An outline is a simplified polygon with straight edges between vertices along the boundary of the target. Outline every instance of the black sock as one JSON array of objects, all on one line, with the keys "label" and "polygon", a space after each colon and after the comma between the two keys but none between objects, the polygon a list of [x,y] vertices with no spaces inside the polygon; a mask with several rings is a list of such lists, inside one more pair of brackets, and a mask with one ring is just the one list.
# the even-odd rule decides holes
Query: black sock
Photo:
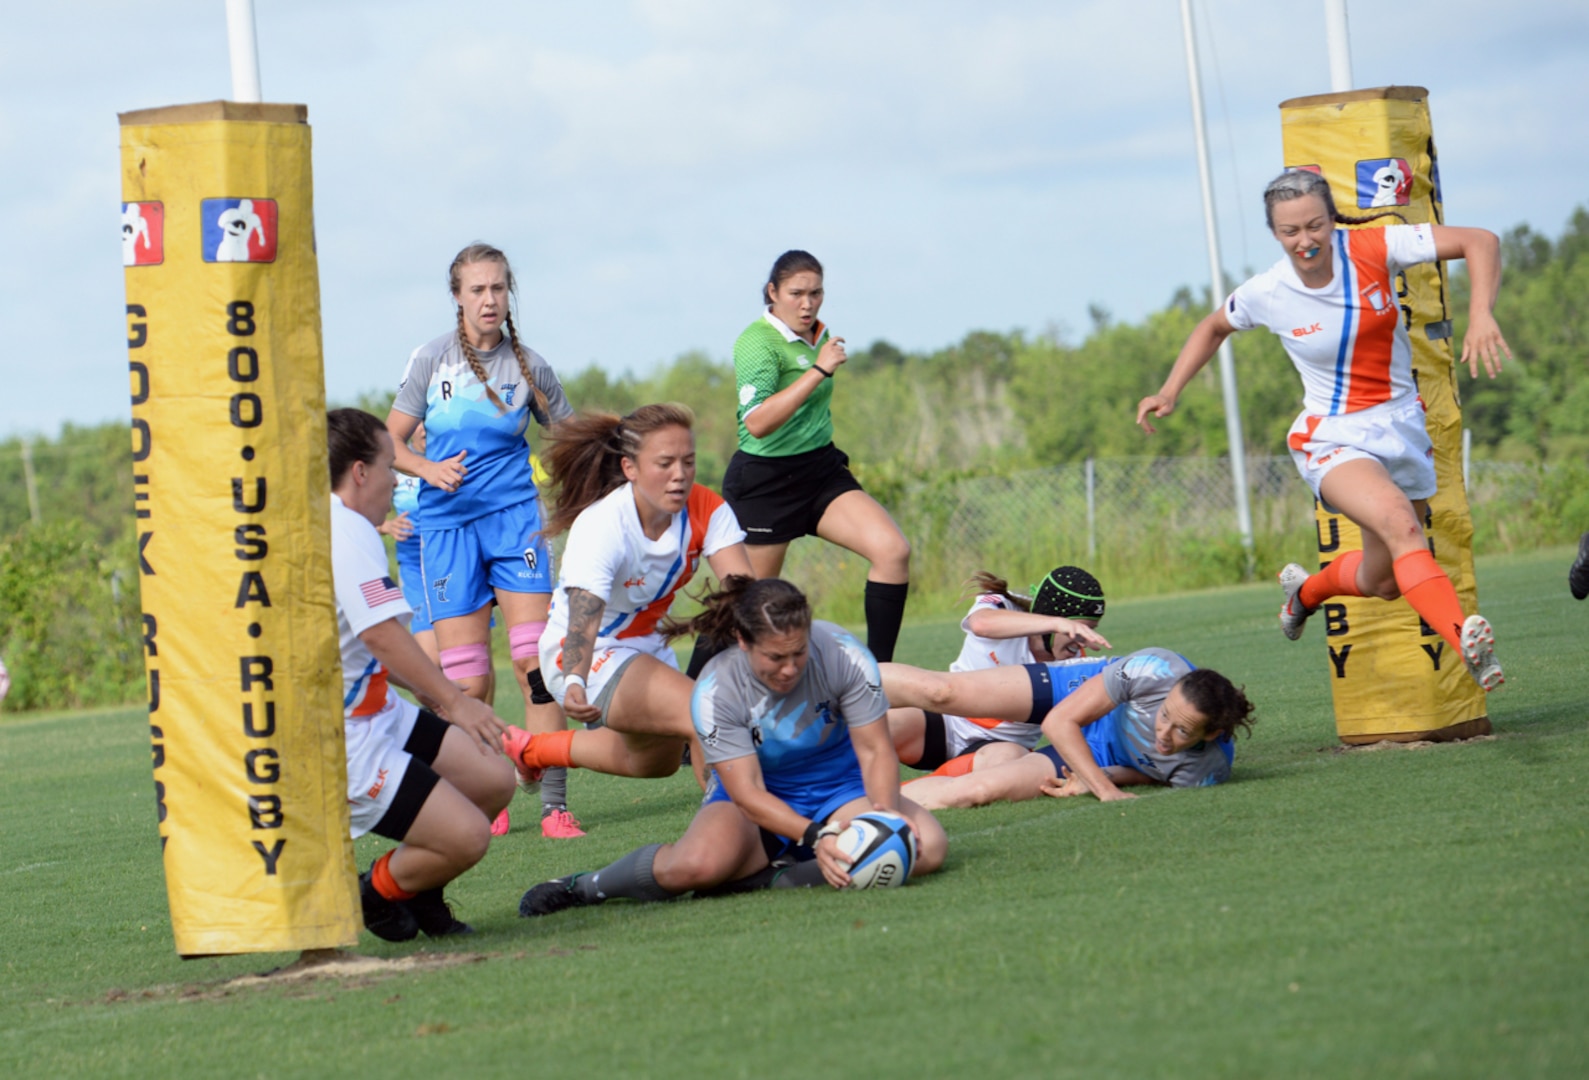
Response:
[{"label": "black sock", "polygon": [[892,661],[903,616],[908,590],[908,583],[885,583],[868,580],[865,585],[864,606],[868,635],[868,648],[879,663]]},{"label": "black sock", "polygon": [[698,679],[701,671],[709,660],[725,649],[725,645],[704,634],[697,636],[692,654],[685,673],[687,677],[693,680]]},{"label": "black sock", "polygon": [[826,884],[818,861],[814,858],[795,864],[778,872],[769,887],[774,888],[796,888],[811,887]]},{"label": "black sock", "polygon": [[658,885],[653,876],[652,869],[660,844],[649,844],[622,857],[603,869],[576,877],[570,887],[588,903],[599,903],[612,898],[627,898],[639,901],[658,901],[672,899],[674,894]]}]

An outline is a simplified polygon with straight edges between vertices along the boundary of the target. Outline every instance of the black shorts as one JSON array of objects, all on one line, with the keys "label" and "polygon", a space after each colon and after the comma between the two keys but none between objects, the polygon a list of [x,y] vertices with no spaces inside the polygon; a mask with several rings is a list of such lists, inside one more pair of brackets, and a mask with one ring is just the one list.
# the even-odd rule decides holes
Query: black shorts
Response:
[{"label": "black shorts", "polygon": [[411,758],[397,792],[388,810],[371,830],[378,835],[401,842],[411,828],[430,794],[441,778],[431,767],[438,755],[449,724],[427,709],[421,709],[403,749]]},{"label": "black shorts", "polygon": [[817,525],[831,503],[846,492],[865,490],[848,468],[848,456],[831,444],[819,449],[785,457],[768,457],[736,451],[723,478],[722,493],[745,532],[748,545],[769,545],[786,543],[807,535],[816,535]]},{"label": "black shorts", "polygon": [[[941,767],[950,760],[947,743],[947,730],[942,714],[924,710],[925,720],[923,751],[921,757],[915,762],[903,763],[908,767],[917,770],[931,772]],[[968,743],[958,756],[975,753],[982,748],[999,740],[983,739]]]}]

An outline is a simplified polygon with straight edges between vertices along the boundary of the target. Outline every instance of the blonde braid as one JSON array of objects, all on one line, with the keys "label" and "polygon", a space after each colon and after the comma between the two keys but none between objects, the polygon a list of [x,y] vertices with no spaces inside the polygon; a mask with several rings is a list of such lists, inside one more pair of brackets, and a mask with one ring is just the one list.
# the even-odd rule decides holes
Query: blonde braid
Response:
[{"label": "blonde braid", "polygon": [[461,350],[472,371],[485,390],[488,397],[501,414],[506,408],[500,398],[491,386],[483,364],[469,342],[462,307],[458,307],[458,339]]},{"label": "blonde braid", "polygon": [[505,318],[507,333],[520,369],[533,396],[537,418],[545,418],[544,423],[550,423],[549,404],[547,397],[534,380],[531,370],[529,359],[521,344],[510,311]]}]

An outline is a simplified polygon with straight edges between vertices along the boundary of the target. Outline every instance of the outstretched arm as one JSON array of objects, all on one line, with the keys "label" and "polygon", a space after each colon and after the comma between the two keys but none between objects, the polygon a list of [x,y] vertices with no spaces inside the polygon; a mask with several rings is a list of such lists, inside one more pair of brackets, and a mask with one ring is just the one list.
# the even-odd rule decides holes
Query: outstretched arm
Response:
[{"label": "outstretched arm", "polygon": [[1123,791],[1098,764],[1086,740],[1083,728],[1107,715],[1116,705],[1105,688],[1102,673],[1089,679],[1051,710],[1042,723],[1043,730],[1068,767],[1103,802],[1136,797]]},{"label": "outstretched arm", "polygon": [[1062,617],[1041,615],[1024,611],[986,607],[973,611],[964,621],[965,628],[975,636],[992,639],[1005,639],[1053,634],[1065,643],[1072,643],[1086,649],[1106,650],[1111,647],[1108,641],[1091,628],[1082,623]]},{"label": "outstretched arm", "polygon": [[387,669],[393,681],[409,689],[429,707],[471,736],[483,753],[491,756],[501,752],[501,738],[506,731],[489,705],[463,693],[423,651],[406,627],[398,619],[388,619],[367,629],[359,635],[361,641]]},{"label": "outstretched arm", "polygon": [[[798,843],[802,841],[812,822],[798,813],[780,798],[767,790],[758,757],[752,754],[716,763],[714,767],[721,783],[735,805],[758,827],[793,840]],[[840,855],[833,835],[819,837],[814,848],[825,879],[835,888],[842,888],[849,883],[844,857]]]},{"label": "outstretched arm", "polygon": [[1174,411],[1180,394],[1191,380],[1208,362],[1227,338],[1236,332],[1221,306],[1199,322],[1180,352],[1167,378],[1158,393],[1144,398],[1139,402],[1136,421],[1148,434],[1154,434],[1156,430],[1148,419],[1149,415],[1160,418],[1167,417]]},{"label": "outstretched arm", "polygon": [[1484,229],[1432,225],[1431,229],[1438,258],[1445,260],[1460,258],[1466,260],[1470,284],[1469,326],[1463,344],[1460,362],[1469,366],[1471,375],[1476,378],[1481,358],[1489,376],[1494,379],[1502,368],[1502,353],[1508,360],[1513,356],[1493,316],[1493,306],[1498,294],[1501,276],[1500,242],[1496,234]]}]

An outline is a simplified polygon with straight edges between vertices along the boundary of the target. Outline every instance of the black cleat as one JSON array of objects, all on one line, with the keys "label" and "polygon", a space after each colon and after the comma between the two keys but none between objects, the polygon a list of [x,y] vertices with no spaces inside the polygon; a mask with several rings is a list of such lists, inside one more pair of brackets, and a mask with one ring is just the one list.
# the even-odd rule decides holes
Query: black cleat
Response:
[{"label": "black cleat", "polygon": [[363,919],[366,928],[378,937],[388,941],[396,942],[409,941],[418,935],[419,927],[413,915],[402,905],[381,896],[375,888],[368,871],[360,876],[360,890]]},{"label": "black cleat", "polygon": [[1574,598],[1581,601],[1589,597],[1589,532],[1585,532],[1581,538],[1577,557],[1568,574],[1569,585]]},{"label": "black cleat", "polygon": [[444,898],[442,887],[423,891],[400,904],[412,917],[418,928],[432,939],[451,935],[465,935],[474,933],[473,927],[456,918]]},{"label": "black cleat", "polygon": [[534,917],[548,915],[575,907],[587,906],[588,901],[573,889],[574,876],[567,878],[551,880],[534,886],[523,895],[519,907],[519,914],[523,917]]}]

